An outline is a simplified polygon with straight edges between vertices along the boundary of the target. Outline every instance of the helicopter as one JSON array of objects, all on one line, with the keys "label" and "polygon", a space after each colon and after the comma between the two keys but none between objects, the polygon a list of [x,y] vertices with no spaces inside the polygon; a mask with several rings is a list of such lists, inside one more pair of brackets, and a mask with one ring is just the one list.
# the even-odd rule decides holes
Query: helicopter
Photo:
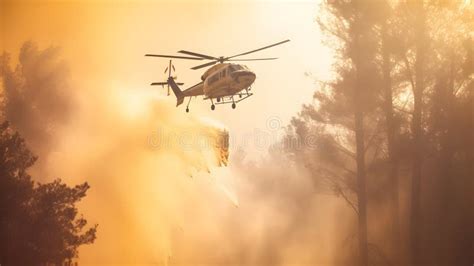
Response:
[{"label": "helicopter", "polygon": [[[177,106],[181,105],[184,101],[185,97],[189,97],[185,112],[189,112],[189,107],[192,97],[203,96],[205,100],[210,100],[211,104],[211,110],[215,110],[215,104],[232,104],[232,109],[235,109],[237,103],[253,95],[250,89],[256,78],[256,74],[250,70],[246,65],[225,62],[240,61],[250,61],[273,60],[278,58],[233,59],[234,58],[249,54],[273,47],[291,41],[288,39],[261,48],[227,57],[223,56],[218,57],[182,50],[177,52],[187,56],[173,55],[149,54],[145,54],[145,56],[191,60],[210,60],[212,61],[190,68],[195,70],[210,66],[201,77],[200,82],[184,90],[179,87],[183,83],[177,83],[171,73],[171,68],[175,70],[170,59],[169,67],[164,71],[169,70],[168,78],[166,82],[155,82],[150,85],[167,85],[171,88],[177,99]],[[234,98],[238,96],[238,99]]]}]

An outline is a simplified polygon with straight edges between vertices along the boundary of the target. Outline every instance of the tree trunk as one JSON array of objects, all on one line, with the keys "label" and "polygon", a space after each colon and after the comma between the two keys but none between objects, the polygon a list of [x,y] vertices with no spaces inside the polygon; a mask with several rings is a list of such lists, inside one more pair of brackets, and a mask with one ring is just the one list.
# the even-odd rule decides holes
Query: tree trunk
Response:
[{"label": "tree trunk", "polygon": [[360,40],[361,36],[360,21],[355,21],[354,26],[355,30],[354,43],[355,54],[353,60],[355,66],[356,76],[355,84],[353,93],[354,111],[355,127],[356,149],[357,179],[358,216],[359,250],[359,266],[368,266],[368,252],[367,229],[367,211],[366,180],[365,157],[364,130],[364,115],[362,106],[364,106],[362,94],[361,80],[360,73],[362,69],[362,62],[360,59]]},{"label": "tree trunk", "polygon": [[418,0],[415,4],[415,39],[416,51],[415,74],[415,87],[413,88],[414,102],[414,107],[412,125],[413,147],[412,183],[410,225],[410,237],[411,259],[411,264],[414,266],[420,264],[419,247],[420,238],[421,194],[422,158],[423,149],[422,140],[422,110],[424,83],[425,36],[425,14],[422,0]]},{"label": "tree trunk", "polygon": [[[468,190],[468,206],[470,210],[468,213],[468,227],[467,232],[470,242],[470,256],[469,260],[474,263],[474,196],[474,138],[471,134],[471,136],[468,140],[467,147],[468,147],[467,152],[468,176],[469,176],[467,184]],[[468,105],[471,109],[469,115],[469,122],[467,126],[469,132],[474,133],[474,84],[472,81],[468,89],[469,92]],[[468,37],[466,41],[467,45],[467,73],[470,74],[474,73],[474,59],[473,42],[472,37]]]},{"label": "tree trunk", "polygon": [[451,49],[450,58],[450,66],[449,73],[444,81],[445,83],[438,87],[442,96],[441,105],[442,110],[441,119],[442,128],[440,136],[439,178],[441,187],[439,193],[440,202],[438,218],[440,225],[439,232],[441,240],[439,252],[437,260],[439,263],[448,265],[450,264],[454,265],[455,259],[454,257],[456,253],[454,249],[459,248],[459,241],[462,239],[456,240],[455,226],[462,226],[456,223],[458,218],[456,207],[458,203],[455,194],[457,180],[453,179],[453,174],[452,162],[454,151],[453,142],[456,137],[452,131],[454,119],[452,109],[455,101],[454,88],[454,66],[455,54]]},{"label": "tree trunk", "polygon": [[401,260],[400,259],[401,250],[400,245],[400,234],[399,211],[399,191],[398,168],[399,163],[397,153],[395,149],[396,145],[396,137],[398,134],[394,119],[393,108],[393,98],[391,74],[390,53],[388,49],[387,23],[384,21],[381,28],[382,38],[382,59],[383,83],[384,103],[383,107],[385,115],[388,151],[389,169],[388,176],[391,187],[390,195],[392,215],[391,231],[393,243],[393,263],[396,265],[400,265]]},{"label": "tree trunk", "polygon": [[367,210],[366,187],[365,159],[364,136],[364,132],[363,117],[362,110],[360,110],[360,104],[356,104],[355,121],[356,146],[357,154],[356,158],[357,164],[357,183],[358,211],[359,233],[359,244],[360,266],[367,266],[368,264],[367,230]]}]

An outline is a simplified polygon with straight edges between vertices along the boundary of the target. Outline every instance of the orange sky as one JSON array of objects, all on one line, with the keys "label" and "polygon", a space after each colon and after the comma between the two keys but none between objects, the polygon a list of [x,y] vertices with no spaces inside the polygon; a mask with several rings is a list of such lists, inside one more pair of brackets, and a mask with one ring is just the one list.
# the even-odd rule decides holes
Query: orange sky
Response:
[{"label": "orange sky", "polygon": [[[268,121],[277,118],[284,126],[303,104],[310,101],[315,88],[312,80],[303,75],[309,71],[319,78],[328,78],[330,67],[330,51],[321,44],[321,38],[315,21],[319,3],[312,1],[206,1],[11,1],[1,1],[1,38],[0,49],[16,55],[21,44],[27,40],[34,40],[42,48],[52,45],[61,46],[64,58],[70,63],[73,80],[82,86],[81,90],[100,90],[105,86],[123,86],[139,90],[148,88],[150,82],[164,79],[163,71],[167,64],[166,59],[144,57],[144,53],[155,53],[172,54],[181,49],[189,50],[217,56],[234,54],[257,48],[289,38],[292,42],[251,55],[257,57],[275,56],[281,59],[271,62],[248,62],[247,66],[257,73],[257,79],[253,88],[256,95],[241,103],[235,111],[228,106],[219,106],[215,112],[210,111],[210,103],[197,99],[192,101],[191,111],[198,115],[209,116],[225,122],[238,143],[243,143],[243,138],[260,130],[267,130]],[[185,82],[185,87],[197,83],[203,70],[190,70],[195,61],[175,61],[179,80]],[[175,103],[174,97],[169,97],[170,105]],[[251,150],[255,148],[250,145],[241,144]],[[181,105],[176,111],[185,112]]]}]

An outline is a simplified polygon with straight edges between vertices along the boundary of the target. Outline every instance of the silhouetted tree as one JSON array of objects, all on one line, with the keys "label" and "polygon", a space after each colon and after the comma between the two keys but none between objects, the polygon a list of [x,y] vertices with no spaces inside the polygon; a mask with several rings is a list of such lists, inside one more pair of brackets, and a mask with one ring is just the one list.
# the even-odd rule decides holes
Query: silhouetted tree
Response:
[{"label": "silhouetted tree", "polygon": [[[379,4],[373,1],[364,1],[360,0],[350,1],[340,1],[336,0],[326,2],[326,14],[331,19],[325,20],[325,16],[318,20],[323,31],[330,36],[337,39],[337,43],[340,47],[340,56],[335,69],[338,80],[330,86],[331,90],[325,95],[318,95],[320,99],[325,99],[319,110],[320,112],[332,105],[326,112],[339,108],[344,109],[346,124],[344,128],[352,131],[349,139],[354,145],[353,153],[355,158],[355,164],[354,171],[356,179],[354,192],[357,196],[358,232],[359,246],[359,265],[368,265],[367,214],[367,155],[374,153],[378,153],[377,149],[370,150],[374,143],[376,134],[380,127],[374,112],[377,105],[376,90],[379,86],[381,79],[377,74],[375,62],[377,42],[374,36],[375,25],[380,19]],[[332,123],[331,119],[327,119],[326,123]],[[347,143],[338,146],[348,146]],[[338,105],[342,107],[334,107]]]},{"label": "silhouetted tree", "polygon": [[78,215],[78,211],[75,204],[84,197],[89,186],[86,182],[71,188],[64,184],[58,179],[50,183],[35,183],[26,170],[33,165],[36,159],[28,149],[20,135],[12,130],[7,122],[3,122],[0,126],[0,265],[44,265],[48,263],[58,265],[70,262],[77,256],[77,249],[80,245],[93,243],[96,237],[96,226],[86,228],[87,222],[83,217]]},{"label": "silhouetted tree", "polygon": [[387,143],[387,160],[389,165],[388,178],[391,185],[390,192],[391,199],[392,221],[391,227],[393,243],[394,262],[399,263],[401,250],[400,235],[399,181],[398,173],[399,169],[399,160],[397,150],[397,143],[399,132],[399,127],[396,120],[393,101],[395,96],[393,88],[392,74],[394,66],[392,59],[393,57],[394,44],[395,37],[392,29],[394,22],[393,10],[389,3],[385,1],[380,1],[382,8],[378,11],[382,13],[383,17],[380,21],[380,44],[382,84],[382,107],[385,117],[385,127]]}]

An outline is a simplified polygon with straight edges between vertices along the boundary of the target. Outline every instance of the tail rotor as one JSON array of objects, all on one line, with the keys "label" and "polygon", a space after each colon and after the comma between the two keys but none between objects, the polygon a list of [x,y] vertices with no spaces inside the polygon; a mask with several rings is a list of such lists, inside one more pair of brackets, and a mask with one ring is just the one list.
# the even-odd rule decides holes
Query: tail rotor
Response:
[{"label": "tail rotor", "polygon": [[[177,75],[173,76],[173,72],[176,72],[175,66],[172,64],[172,60],[169,60],[169,65],[165,68],[164,73],[165,75],[167,72],[168,76],[168,80],[171,79],[175,80],[177,79]],[[167,87],[167,94],[169,97],[170,93],[170,86],[168,82],[154,82],[150,84],[153,85],[160,85],[164,88],[165,84]],[[177,85],[184,85],[184,83],[176,82]]]}]

